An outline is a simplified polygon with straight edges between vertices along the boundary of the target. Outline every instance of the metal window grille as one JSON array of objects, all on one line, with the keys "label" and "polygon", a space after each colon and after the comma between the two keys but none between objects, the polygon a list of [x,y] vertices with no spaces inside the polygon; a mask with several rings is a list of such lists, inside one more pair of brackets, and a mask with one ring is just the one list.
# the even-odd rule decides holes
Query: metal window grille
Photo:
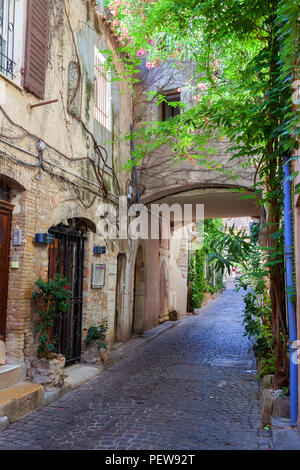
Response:
[{"label": "metal window grille", "polygon": [[5,200],[3,201],[9,202],[9,195],[10,197],[9,189],[4,185],[0,182],[0,200]]},{"label": "metal window grille", "polygon": [[4,74],[9,78],[14,79],[15,77],[15,71],[14,69],[16,65],[14,61],[15,39],[15,24],[16,4],[16,0],[0,0],[0,72]]},{"label": "metal window grille", "polygon": [[107,78],[107,74],[105,64],[105,59],[99,52],[95,51],[95,84],[94,115],[96,120],[102,125],[107,128],[108,126],[107,101],[108,82]]}]

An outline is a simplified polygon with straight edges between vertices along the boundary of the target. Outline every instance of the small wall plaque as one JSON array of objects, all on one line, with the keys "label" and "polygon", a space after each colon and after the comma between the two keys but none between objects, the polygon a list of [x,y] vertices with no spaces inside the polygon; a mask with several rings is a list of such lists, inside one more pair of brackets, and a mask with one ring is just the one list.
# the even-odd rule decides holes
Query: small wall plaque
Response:
[{"label": "small wall plaque", "polygon": [[13,254],[11,257],[11,268],[14,269],[18,269],[19,267],[19,255],[17,255]]},{"label": "small wall plaque", "polygon": [[13,244],[14,246],[18,246],[22,245],[22,230],[20,229],[14,229],[13,232]]},{"label": "small wall plaque", "polygon": [[91,284],[92,288],[99,288],[104,287],[105,283],[106,264],[103,264],[95,262],[92,266],[92,275]]}]

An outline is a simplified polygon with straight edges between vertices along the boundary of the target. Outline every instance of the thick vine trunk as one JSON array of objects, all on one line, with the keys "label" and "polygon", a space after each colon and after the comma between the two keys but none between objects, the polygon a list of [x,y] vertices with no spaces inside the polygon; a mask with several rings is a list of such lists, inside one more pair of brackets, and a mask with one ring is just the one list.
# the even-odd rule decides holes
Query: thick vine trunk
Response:
[{"label": "thick vine trunk", "polygon": [[287,347],[288,343],[286,323],[285,300],[284,265],[283,260],[283,247],[282,243],[278,237],[273,234],[278,234],[280,230],[280,222],[281,212],[277,194],[277,189],[278,174],[281,170],[281,163],[279,158],[271,158],[274,153],[274,142],[269,142],[267,149],[269,156],[269,172],[267,180],[268,192],[270,196],[270,205],[267,218],[267,245],[269,252],[269,261],[270,265],[269,269],[270,281],[270,295],[272,311],[272,328],[274,343],[275,365],[274,383],[278,388],[288,384],[289,378],[289,363],[287,359]]}]

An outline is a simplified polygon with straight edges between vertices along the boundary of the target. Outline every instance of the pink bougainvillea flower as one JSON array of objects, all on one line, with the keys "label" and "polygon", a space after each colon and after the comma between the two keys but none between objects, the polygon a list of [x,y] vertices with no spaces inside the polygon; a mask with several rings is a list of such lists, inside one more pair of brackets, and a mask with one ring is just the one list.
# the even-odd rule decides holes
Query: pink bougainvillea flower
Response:
[{"label": "pink bougainvillea flower", "polygon": [[145,55],[146,51],[146,50],[142,48],[137,51],[137,55],[140,56]]},{"label": "pink bougainvillea flower", "polygon": [[157,58],[152,62],[147,61],[146,63],[146,67],[149,69],[155,68],[158,64],[159,63],[159,59]]},{"label": "pink bougainvillea flower", "polygon": [[205,83],[201,82],[199,84],[198,82],[198,87],[202,90],[204,91],[207,90],[207,85]]},{"label": "pink bougainvillea flower", "polygon": [[219,62],[218,61],[214,61],[214,65],[213,70],[215,73],[217,71],[219,66]]}]

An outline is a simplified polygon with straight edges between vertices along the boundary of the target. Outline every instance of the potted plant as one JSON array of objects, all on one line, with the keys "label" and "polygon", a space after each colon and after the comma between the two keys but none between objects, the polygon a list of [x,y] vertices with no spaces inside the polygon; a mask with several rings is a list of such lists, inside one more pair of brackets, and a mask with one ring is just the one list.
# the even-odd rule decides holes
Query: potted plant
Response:
[{"label": "potted plant", "polygon": [[69,308],[70,296],[70,287],[66,279],[58,273],[55,277],[45,281],[38,277],[35,283],[36,289],[31,296],[37,301],[39,308],[39,323],[36,329],[38,336],[39,345],[37,350],[38,358],[31,359],[30,368],[30,374],[31,378],[34,382],[42,384],[49,389],[62,386],[64,382],[64,376],[65,356],[56,353],[55,323],[59,316],[65,314]]},{"label": "potted plant", "polygon": [[106,333],[108,329],[108,321],[106,317],[100,324],[95,324],[90,326],[88,330],[85,342],[87,346],[93,343],[95,344],[98,353],[100,362],[106,362],[109,356],[108,353],[108,345],[106,339]]}]

